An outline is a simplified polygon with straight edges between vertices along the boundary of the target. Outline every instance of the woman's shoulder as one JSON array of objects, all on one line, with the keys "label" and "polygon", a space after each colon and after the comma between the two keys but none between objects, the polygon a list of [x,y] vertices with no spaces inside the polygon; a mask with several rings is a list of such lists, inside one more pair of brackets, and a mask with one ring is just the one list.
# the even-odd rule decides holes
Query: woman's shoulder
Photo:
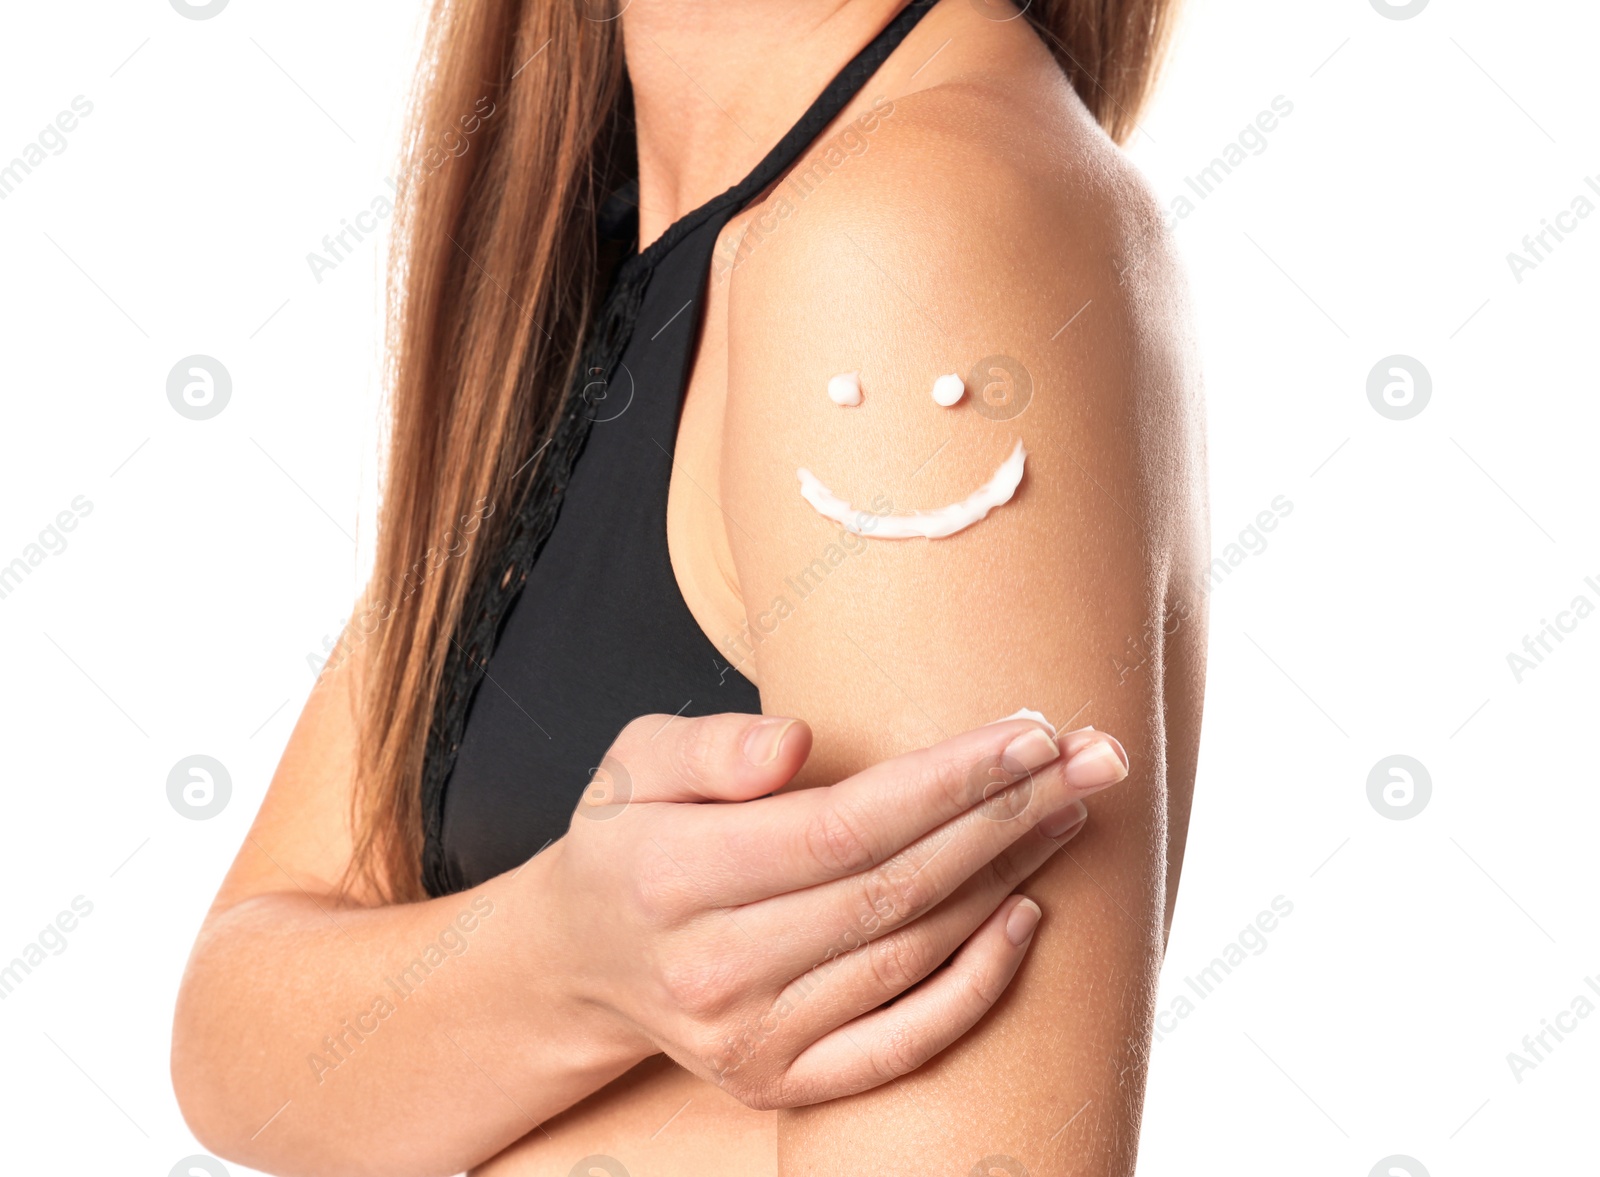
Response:
[{"label": "woman's shoulder", "polygon": [[[1200,420],[1198,387],[1184,285],[1156,204],[1135,167],[1096,125],[1059,72],[1001,87],[983,78],[957,79],[873,107],[874,115],[835,127],[747,219],[730,286],[728,329],[731,446],[748,445],[752,428],[776,463],[788,447],[764,431],[783,421],[806,453],[831,452],[846,461],[881,461],[887,447],[918,457],[977,425],[976,416],[1022,436],[1039,461],[1066,466],[1080,444],[1092,444],[1108,459],[1147,469],[1153,457],[1198,494]],[[947,447],[936,465],[953,485],[976,486],[994,467],[996,442]],[[823,390],[830,375],[860,371],[864,407],[830,413]],[[953,415],[931,399],[933,380],[952,373],[964,378],[967,399]]]},{"label": "woman's shoulder", "polygon": [[741,224],[732,294],[735,299],[769,301],[777,286],[785,299],[849,296],[819,280],[851,265],[897,263],[896,280],[933,286],[959,282],[991,285],[1005,282],[1004,271],[1049,266],[1062,277],[1044,288],[1010,283],[1005,309],[1017,311],[1063,282],[1104,282],[1148,294],[1148,283],[1175,279],[1162,215],[1141,173],[1093,120],[1064,77],[1050,65],[1035,76],[997,80],[979,73],[964,75],[897,98],[877,97],[855,118],[829,130]]}]

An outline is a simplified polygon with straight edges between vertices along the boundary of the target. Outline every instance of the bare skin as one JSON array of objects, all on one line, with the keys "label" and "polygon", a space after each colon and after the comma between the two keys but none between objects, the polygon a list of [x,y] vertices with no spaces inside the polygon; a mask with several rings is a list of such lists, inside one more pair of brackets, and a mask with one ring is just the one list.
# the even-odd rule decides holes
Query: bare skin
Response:
[{"label": "bare skin", "polygon": [[[349,850],[345,816],[353,662],[320,682],[194,953],[174,1032],[174,1078],[190,1125],[214,1151],[278,1172],[563,1174],[584,1156],[610,1155],[636,1176],[964,1171],[984,1155],[1014,1155],[1034,1173],[1131,1169],[1154,982],[1181,861],[1203,690],[1204,612],[1183,594],[1203,561],[1203,461],[1179,288],[1147,199],[1022,21],[991,22],[973,5],[945,0],[915,30],[834,129],[886,98],[895,103],[866,152],[835,173],[732,271],[711,281],[677,445],[667,527],[678,584],[701,627],[760,685],[766,713],[804,717],[809,752],[790,745],[765,777],[736,759],[743,729],[704,741],[674,724],[661,739],[716,750],[723,770],[682,774],[681,761],[618,745],[659,797],[615,822],[585,823],[521,869],[465,894],[400,908],[330,899]],[[877,860],[818,885],[800,866],[763,896],[719,896],[708,910],[752,903],[771,921],[763,945],[840,921],[823,892],[894,861],[944,882],[873,935],[903,948],[862,951],[832,1014],[809,998],[732,1073],[714,1045],[807,964],[749,956],[736,984],[707,967],[737,954],[726,929],[670,888],[644,909],[615,868],[648,829],[685,849],[705,840],[696,800],[757,798],[790,779],[840,804],[886,799]],[[639,114],[642,242],[743,175],[899,5],[871,0],[739,7],[635,0],[623,17]],[[1132,776],[1096,803],[1068,858],[1036,826],[1094,788],[1067,780],[1074,755],[1112,746],[1080,731],[1030,786],[1030,815],[1006,846],[936,790],[918,800],[905,764],[843,798],[833,784],[1021,706],[1125,736]],[[837,536],[796,493],[794,468],[808,465],[856,503],[886,493],[900,510],[957,500],[987,476],[1019,434],[1031,453],[1018,500],[949,541],[867,541],[759,642],[738,637]],[[382,987],[477,901],[494,905],[461,934],[470,947],[428,978],[331,1073],[313,1074],[304,1056],[366,1011]],[[1003,423],[931,402],[932,377],[1001,352],[1024,362],[1036,388],[1027,412]],[[724,851],[770,836],[727,881],[747,881],[809,822],[803,811],[756,807],[805,800],[804,790],[717,810],[752,815],[717,844]],[[1034,725],[1015,720],[941,756],[964,784],[1000,765],[1000,749]],[[821,396],[828,375],[861,367],[867,402],[845,411]],[[1045,919],[1019,946],[1004,932],[1028,877]],[[881,1020],[826,1048],[850,1000]],[[727,227],[730,251],[782,192]],[[1087,300],[1077,327],[1054,333]]]},{"label": "bare skin", "polygon": [[[759,1175],[964,1172],[983,1156],[1014,1156],[1032,1173],[1130,1173],[1136,1149],[1151,1001],[1181,869],[1200,728],[1207,620],[1197,584],[1206,550],[1202,424],[1182,286],[1141,181],[1089,118],[1026,23],[988,20],[976,5],[947,2],[932,10],[793,172],[804,174],[834,135],[886,97],[894,104],[867,146],[799,200],[782,186],[724,230],[706,297],[701,339],[677,437],[667,528],[677,580],[702,630],[761,687],[764,708],[807,716],[818,744],[800,782],[821,781],[979,720],[998,692],[1056,718],[1137,735],[1131,782],[1095,803],[1087,832],[1034,878],[1028,893],[1049,896],[1036,948],[993,1014],[934,1062],[879,1090],[800,1111],[755,1112],[659,1059],[585,1101],[481,1171],[499,1177],[563,1174],[583,1155],[615,1156],[633,1173]],[[739,53],[738,33],[719,15],[719,52],[696,45],[703,30],[654,27],[629,54],[640,95],[643,242],[738,178],[789,124],[761,105],[762,85],[734,72],[742,60],[778,69],[789,57]],[[943,541],[866,541],[802,599],[792,585],[840,536],[799,499],[794,471],[803,465],[857,505],[884,493],[898,511],[951,503],[986,479],[1020,435],[1031,454],[1019,498],[967,532]],[[972,410],[973,386],[955,411],[933,404],[932,379],[997,353],[1019,358],[1033,377],[1034,400],[1020,417],[993,422]],[[861,368],[864,405],[839,409],[822,395],[828,376]],[[650,151],[653,81],[662,93],[661,153]],[[781,599],[791,608],[767,637],[757,619]],[[635,0],[640,25],[669,7]],[[666,49],[698,85],[654,58]],[[753,148],[730,123],[762,132]]]},{"label": "bare skin", "polygon": [[[1012,891],[1084,826],[1083,798],[1125,778],[1127,761],[1113,739],[1087,729],[1058,737],[1030,719],[997,722],[821,789],[781,792],[810,752],[810,730],[802,721],[748,716],[640,717],[615,740],[597,780],[629,780],[629,800],[617,804],[600,786],[587,790],[567,834],[517,869],[456,895],[400,906],[338,896],[340,804],[348,802],[352,659],[319,680],[273,784],[192,952],[175,1018],[172,1077],[187,1121],[208,1148],[273,1173],[425,1175],[471,1166],[646,1060],[664,1054],[698,1081],[751,1109],[796,1106],[866,1090],[893,1077],[884,1060],[916,1066],[956,1040],[990,1009],[1027,951],[1040,909]],[[885,971],[884,960],[917,966]]]}]

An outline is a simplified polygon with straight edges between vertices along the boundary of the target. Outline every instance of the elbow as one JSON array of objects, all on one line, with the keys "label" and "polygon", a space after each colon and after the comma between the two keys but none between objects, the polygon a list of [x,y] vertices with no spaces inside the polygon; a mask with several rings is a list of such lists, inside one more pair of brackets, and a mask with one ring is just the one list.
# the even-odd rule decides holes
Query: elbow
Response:
[{"label": "elbow", "polygon": [[261,1110],[262,1089],[250,1079],[260,1076],[260,1067],[241,1066],[241,1052],[249,1049],[240,1027],[248,1021],[240,1005],[243,999],[231,982],[226,952],[219,952],[220,939],[213,927],[201,931],[181,981],[173,1013],[169,1060],[170,1082],[184,1122],[204,1150],[217,1158],[269,1172],[285,1172],[287,1157],[264,1150],[261,1130],[273,1109]]},{"label": "elbow", "polygon": [[169,1060],[170,1080],[184,1123],[204,1151],[218,1159],[266,1173],[326,1177],[409,1177],[427,1172],[460,1171],[435,1166],[406,1142],[382,1139],[358,1124],[335,1124],[325,1114],[306,1116],[308,1105],[295,1081],[271,1050],[252,1043],[240,1029],[250,1024],[250,1015],[224,978],[210,974],[192,959],[175,1004]]},{"label": "elbow", "polygon": [[186,977],[179,995],[173,1023],[169,1063],[171,1083],[185,1124],[204,1150],[214,1156],[239,1163],[248,1163],[243,1154],[248,1135],[240,1126],[240,1110],[217,1062],[222,1046],[206,1028],[192,978]]}]

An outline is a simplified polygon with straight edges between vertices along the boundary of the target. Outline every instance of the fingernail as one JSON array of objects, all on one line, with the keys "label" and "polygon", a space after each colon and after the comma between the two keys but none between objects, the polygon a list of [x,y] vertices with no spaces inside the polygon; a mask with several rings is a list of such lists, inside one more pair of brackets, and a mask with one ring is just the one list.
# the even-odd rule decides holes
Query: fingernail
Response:
[{"label": "fingernail", "polygon": [[1015,773],[1034,770],[1057,759],[1061,752],[1055,739],[1041,728],[1033,728],[1009,743],[1002,753],[1001,760],[1004,768]]},{"label": "fingernail", "polygon": [[1013,945],[1020,947],[1028,941],[1042,916],[1042,909],[1031,899],[1024,897],[1012,910],[1006,919],[1005,930],[1006,935]]},{"label": "fingernail", "polygon": [[1039,824],[1038,829],[1045,836],[1052,839],[1059,839],[1085,822],[1089,814],[1083,800],[1077,800],[1064,809],[1043,819]]},{"label": "fingernail", "polygon": [[1126,757],[1119,743],[1109,736],[1103,736],[1069,758],[1064,769],[1065,780],[1071,787],[1084,790],[1112,785],[1129,775]]},{"label": "fingernail", "polygon": [[1065,733],[1060,736],[1060,743],[1064,754],[1068,759],[1100,738],[1101,734],[1091,726]]},{"label": "fingernail", "polygon": [[797,721],[791,719],[771,718],[762,720],[750,728],[743,741],[743,750],[748,761],[757,766],[767,766],[777,758],[785,735]]}]

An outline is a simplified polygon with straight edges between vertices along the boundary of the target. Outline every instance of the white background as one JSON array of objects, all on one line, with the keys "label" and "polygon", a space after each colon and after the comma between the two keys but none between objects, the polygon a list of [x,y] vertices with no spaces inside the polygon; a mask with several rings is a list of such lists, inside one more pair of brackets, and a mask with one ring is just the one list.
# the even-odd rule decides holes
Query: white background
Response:
[{"label": "white background", "polygon": [[[1528,6],[1436,0],[1412,20],[1385,19],[1365,0],[1191,0],[1162,92],[1130,149],[1165,205],[1279,94],[1294,111],[1174,229],[1192,279],[1209,389],[1214,547],[1219,554],[1280,494],[1294,509],[1214,591],[1207,719],[1190,847],[1159,1003],[1164,1011],[1277,895],[1294,911],[1154,1047],[1140,1171],[1367,1175],[1379,1158],[1404,1153],[1435,1175],[1573,1170],[1592,1161],[1600,1017],[1588,1018],[1518,1081],[1506,1059],[1600,975],[1592,867],[1597,807],[1592,747],[1600,618],[1587,619],[1518,683],[1506,656],[1580,594],[1600,606],[1594,479],[1597,215],[1516,281],[1505,256],[1600,177],[1593,56],[1600,16],[1581,0]],[[79,495],[93,510],[0,606],[0,704],[7,756],[0,963],[81,894],[94,910],[0,1005],[0,1105],[8,1171],[161,1174],[196,1149],[166,1077],[170,1010],[190,940],[259,800],[313,678],[308,663],[344,620],[369,554],[379,367],[380,240],[315,281],[305,256],[386,188],[418,33],[419,3],[236,2],[214,20],[188,21],[162,0],[8,6],[0,20],[0,163],[19,151],[80,94],[94,105],[66,142],[0,203],[0,325],[5,395],[0,442],[0,564],[9,562]],[[233,399],[215,420],[191,422],[167,404],[167,371],[193,352],[219,357],[233,376]],[[227,765],[234,796],[216,819],[187,821],[166,800],[167,771],[195,752]],[[1432,800],[1411,820],[1386,819],[1367,799],[1368,770],[1396,752],[1427,766]],[[1368,371],[1400,352],[1431,373],[1433,398],[1412,420],[1388,420],[1367,401]]]}]

